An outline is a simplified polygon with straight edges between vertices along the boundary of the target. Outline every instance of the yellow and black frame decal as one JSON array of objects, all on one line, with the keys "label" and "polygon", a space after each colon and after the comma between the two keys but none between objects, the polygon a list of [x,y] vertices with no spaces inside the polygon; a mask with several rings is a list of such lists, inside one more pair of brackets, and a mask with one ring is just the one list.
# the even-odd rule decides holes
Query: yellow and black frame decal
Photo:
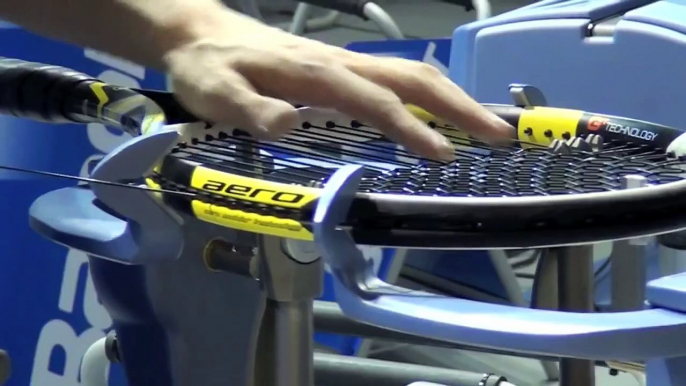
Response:
[{"label": "yellow and black frame decal", "polygon": [[114,86],[97,81],[84,81],[76,86],[74,93],[79,98],[73,98],[67,101],[66,109],[83,120],[99,122],[112,125],[120,128],[133,136],[143,134],[156,123],[165,123],[165,112],[151,99],[133,90],[127,88]]},{"label": "yellow and black frame decal", "polygon": [[320,194],[320,189],[272,182],[224,172],[204,166],[197,165],[177,157],[167,156],[159,169],[159,175],[171,182],[179,189],[197,193],[196,197],[168,194],[164,194],[164,202],[174,208],[200,220],[235,229],[257,233],[304,240],[312,240],[313,236],[309,224],[312,211]]},{"label": "yellow and black frame decal", "polygon": [[623,143],[631,143],[645,145],[655,148],[666,149],[682,132],[673,128],[643,121],[607,115],[584,113],[578,125],[577,130],[579,135],[585,137],[591,134],[597,134],[606,141],[614,140]]},{"label": "yellow and black frame decal", "polygon": [[523,107],[518,123],[517,130],[518,139],[542,145],[548,145],[555,140],[567,140],[577,136],[577,130],[578,124],[583,115],[583,111],[534,106],[534,107]]},{"label": "yellow and black frame decal", "polygon": [[517,139],[521,141],[521,147],[536,145],[548,145],[555,140],[566,140],[576,137],[586,137],[591,134],[599,135],[603,140],[646,145],[656,148],[666,149],[672,141],[682,133],[678,130],[665,126],[642,121],[607,115],[589,113],[579,110],[537,106],[523,107],[500,105],[485,105],[488,109],[507,121],[517,129]]}]

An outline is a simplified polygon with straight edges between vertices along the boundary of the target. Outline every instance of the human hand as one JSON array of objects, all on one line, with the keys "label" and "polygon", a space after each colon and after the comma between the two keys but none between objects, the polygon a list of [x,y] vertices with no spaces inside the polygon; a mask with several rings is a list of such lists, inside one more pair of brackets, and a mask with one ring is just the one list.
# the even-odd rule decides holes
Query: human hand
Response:
[{"label": "human hand", "polygon": [[181,103],[198,116],[213,122],[228,122],[238,125],[259,138],[276,139],[298,124],[299,116],[292,103],[335,109],[377,128],[390,138],[408,149],[426,157],[446,161],[454,160],[454,148],[447,139],[414,116],[405,108],[404,103],[414,104],[480,138],[490,140],[511,137],[514,129],[510,125],[481,106],[435,68],[422,62],[360,54],[294,35],[251,21],[239,32],[222,33],[218,30],[202,38],[190,41],[170,51],[165,57],[165,64],[171,76],[173,88]]}]

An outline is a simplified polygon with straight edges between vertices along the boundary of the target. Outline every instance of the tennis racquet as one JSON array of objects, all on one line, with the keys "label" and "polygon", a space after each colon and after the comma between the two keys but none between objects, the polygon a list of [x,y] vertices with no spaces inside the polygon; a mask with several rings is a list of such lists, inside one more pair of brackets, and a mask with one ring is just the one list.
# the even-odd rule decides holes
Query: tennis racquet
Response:
[{"label": "tennis racquet", "polygon": [[[377,130],[334,111],[312,108],[300,108],[302,123],[278,142],[261,142],[237,127],[201,122],[181,107],[170,93],[117,87],[69,69],[3,58],[0,62],[0,112],[52,122],[103,123],[139,137],[171,124],[180,133],[178,143],[168,154],[161,154],[156,168],[134,185],[153,191],[164,205],[203,221],[240,230],[304,240],[313,239],[310,223],[316,203],[329,177],[340,167],[352,163],[365,165],[365,175],[343,226],[358,244],[426,248],[538,247],[658,234],[686,227],[680,213],[686,209],[686,183],[684,175],[686,139],[679,130],[643,121],[566,109],[535,106],[483,105],[517,128],[509,146],[490,146],[419,108],[407,106],[415,115],[450,139],[456,147],[456,162],[440,163],[421,158],[393,143]],[[622,177],[637,174],[647,179],[648,188],[621,190]]]}]

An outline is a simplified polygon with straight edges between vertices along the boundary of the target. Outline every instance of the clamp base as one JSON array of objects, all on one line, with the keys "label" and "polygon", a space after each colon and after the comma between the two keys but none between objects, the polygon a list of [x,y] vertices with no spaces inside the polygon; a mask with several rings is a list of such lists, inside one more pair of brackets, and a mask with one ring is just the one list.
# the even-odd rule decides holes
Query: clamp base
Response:
[{"label": "clamp base", "polygon": [[46,193],[35,201],[30,208],[30,225],[32,229],[44,237],[59,244],[85,252],[92,256],[109,259],[113,256],[126,256],[138,250],[133,236],[131,226],[120,218],[101,207],[96,205],[97,200],[93,192],[86,187],[70,187]]}]

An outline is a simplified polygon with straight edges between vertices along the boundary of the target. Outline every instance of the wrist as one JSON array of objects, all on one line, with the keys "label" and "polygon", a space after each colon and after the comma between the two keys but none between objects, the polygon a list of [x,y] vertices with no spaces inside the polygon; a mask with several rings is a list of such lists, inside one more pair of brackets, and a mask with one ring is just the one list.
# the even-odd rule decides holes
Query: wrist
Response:
[{"label": "wrist", "polygon": [[168,70],[169,63],[175,52],[191,44],[221,37],[223,39],[257,30],[263,30],[271,28],[258,21],[238,13],[219,3],[212,1],[213,6],[209,6],[205,1],[202,7],[194,6],[176,13],[163,22],[164,26],[161,31],[156,43],[160,50],[161,62],[157,65],[163,70]]}]

